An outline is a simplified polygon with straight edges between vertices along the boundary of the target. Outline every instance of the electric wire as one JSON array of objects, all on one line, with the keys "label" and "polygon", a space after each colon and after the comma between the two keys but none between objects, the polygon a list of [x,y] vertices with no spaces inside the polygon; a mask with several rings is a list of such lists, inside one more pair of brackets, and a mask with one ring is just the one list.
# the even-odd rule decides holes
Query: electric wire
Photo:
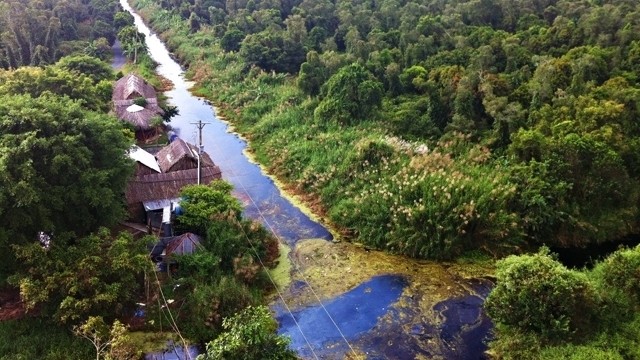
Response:
[{"label": "electric wire", "polygon": [[[160,310],[161,312],[169,322],[169,325],[178,336],[179,337],[185,351],[185,355],[187,360],[191,360],[191,355],[188,349],[186,340],[181,333],[177,324],[172,314],[165,296],[157,274],[155,267],[153,270],[155,281],[162,299],[165,308],[169,315],[168,318],[163,309],[160,305]],[[148,256],[149,256],[149,260],[157,245],[157,242],[153,247]],[[158,301],[161,299],[159,297]],[[155,266],[155,264],[151,263]]]},{"label": "electric wire", "polygon": [[284,305],[284,306],[307,344],[313,355],[315,359],[319,359],[308,339],[289,307],[285,301],[280,290],[275,282],[272,277],[267,268],[264,264],[255,247],[253,243],[250,239],[243,226],[237,219],[234,219],[236,223],[242,231],[243,234],[252,249],[260,264],[278,294],[278,296]]},{"label": "electric wire", "polygon": [[[323,310],[334,326],[344,341],[356,357],[358,355],[352,346],[348,341],[338,325],[328,311],[318,295],[311,285],[306,277],[298,268],[297,266],[293,266],[298,272],[306,285],[311,291]],[[277,240],[281,243],[283,242],[274,229],[265,217],[262,211],[249,193],[246,188],[242,182],[238,180],[237,182],[242,188],[242,189],[256,209],[260,218],[261,218],[268,228],[271,233],[275,236]],[[301,328],[300,330],[301,334],[302,332]]]}]

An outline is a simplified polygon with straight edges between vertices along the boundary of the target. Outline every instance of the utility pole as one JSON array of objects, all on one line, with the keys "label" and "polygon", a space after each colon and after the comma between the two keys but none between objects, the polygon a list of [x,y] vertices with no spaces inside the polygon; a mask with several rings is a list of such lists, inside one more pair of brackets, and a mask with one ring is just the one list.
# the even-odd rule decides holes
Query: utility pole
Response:
[{"label": "utility pole", "polygon": [[189,123],[195,125],[198,127],[199,135],[198,152],[197,157],[197,184],[200,185],[201,181],[201,155],[203,151],[202,138],[202,130],[206,124],[211,124],[209,123],[204,123],[200,120],[199,119],[197,123]]}]

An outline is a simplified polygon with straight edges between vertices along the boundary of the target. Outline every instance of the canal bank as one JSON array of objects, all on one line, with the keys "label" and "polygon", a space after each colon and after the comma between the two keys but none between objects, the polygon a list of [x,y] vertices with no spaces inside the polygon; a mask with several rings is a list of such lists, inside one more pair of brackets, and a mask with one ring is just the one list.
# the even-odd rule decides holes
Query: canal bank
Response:
[{"label": "canal bank", "polygon": [[[218,118],[214,107],[206,100],[190,94],[191,83],[185,79],[183,70],[156,35],[151,32],[137,14],[134,19],[138,30],[146,35],[147,46],[152,57],[158,63],[157,74],[173,82],[173,88],[165,93],[170,105],[177,106],[180,114],[172,120],[171,126],[185,140],[195,143],[195,122],[200,120],[206,123],[203,133],[203,146],[222,170],[223,178],[235,186],[234,195],[242,201],[247,216],[260,221],[284,243],[293,249],[291,256],[292,266],[290,286],[282,290],[283,297],[274,302],[273,307],[280,322],[280,333],[288,335],[294,340],[292,347],[304,358],[342,358],[354,353],[363,358],[421,358],[436,357],[472,359],[482,358],[482,351],[490,325],[481,310],[482,300],[491,284],[489,280],[480,280],[492,272],[489,266],[473,269],[465,263],[448,264],[417,261],[373,251],[347,243],[332,243],[332,233],[291,202],[272,179],[246,155],[246,142],[230,130],[228,124]],[[484,283],[481,292],[474,286],[479,280]],[[122,0],[123,7],[132,12],[126,1]]]}]

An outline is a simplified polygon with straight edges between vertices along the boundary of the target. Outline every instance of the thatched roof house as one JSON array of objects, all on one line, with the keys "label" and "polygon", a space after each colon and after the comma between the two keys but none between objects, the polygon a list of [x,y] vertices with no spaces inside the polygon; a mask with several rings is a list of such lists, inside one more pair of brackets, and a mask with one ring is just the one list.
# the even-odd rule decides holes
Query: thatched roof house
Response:
[{"label": "thatched roof house", "polygon": [[[198,175],[196,169],[181,170],[165,173],[152,174],[137,176],[130,180],[127,186],[126,193],[126,199],[128,204],[132,204],[156,200],[171,199],[178,198],[181,189],[187,185],[196,184]],[[221,171],[216,165],[211,167],[206,167],[201,169],[201,184],[207,184],[216,179],[221,179]]]},{"label": "thatched roof house", "polygon": [[[128,182],[125,192],[126,201],[129,211],[130,218],[144,222],[146,212],[161,209],[168,204],[178,201],[181,189],[186,185],[197,184],[198,176],[196,147],[180,139],[176,139],[158,152],[155,156],[138,147],[134,147],[129,152],[129,157],[136,161],[136,169],[135,176]],[[208,154],[202,153],[200,179],[202,184],[207,184],[216,179],[221,179],[221,169],[214,164]]]},{"label": "thatched roof house", "polygon": [[[189,144],[181,139],[178,138],[162,149],[156,154],[158,164],[162,172],[168,172],[196,168],[198,159],[198,150],[196,146]],[[203,152],[201,159],[201,165],[203,168],[208,167],[215,166],[209,155]]]},{"label": "thatched roof house", "polygon": [[153,117],[164,114],[158,103],[155,89],[141,78],[131,73],[117,80],[113,90],[112,99],[115,113],[118,118],[124,121],[131,123],[136,129],[143,130],[148,130],[152,128],[151,121]]}]

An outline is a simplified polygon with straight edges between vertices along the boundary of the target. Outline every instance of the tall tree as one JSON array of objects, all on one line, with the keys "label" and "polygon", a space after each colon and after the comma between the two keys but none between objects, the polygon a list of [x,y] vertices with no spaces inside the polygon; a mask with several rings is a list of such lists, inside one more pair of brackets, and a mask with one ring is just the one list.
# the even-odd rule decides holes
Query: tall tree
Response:
[{"label": "tall tree", "polygon": [[83,110],[80,102],[49,94],[45,94],[37,98],[26,95],[0,95],[0,242],[23,243],[35,240],[39,232],[59,234],[70,232],[83,235],[95,230],[100,226],[112,224],[119,220],[124,213],[122,200],[125,184],[133,169],[131,162],[124,154],[131,144],[131,139],[125,132],[121,123],[112,117]]}]

